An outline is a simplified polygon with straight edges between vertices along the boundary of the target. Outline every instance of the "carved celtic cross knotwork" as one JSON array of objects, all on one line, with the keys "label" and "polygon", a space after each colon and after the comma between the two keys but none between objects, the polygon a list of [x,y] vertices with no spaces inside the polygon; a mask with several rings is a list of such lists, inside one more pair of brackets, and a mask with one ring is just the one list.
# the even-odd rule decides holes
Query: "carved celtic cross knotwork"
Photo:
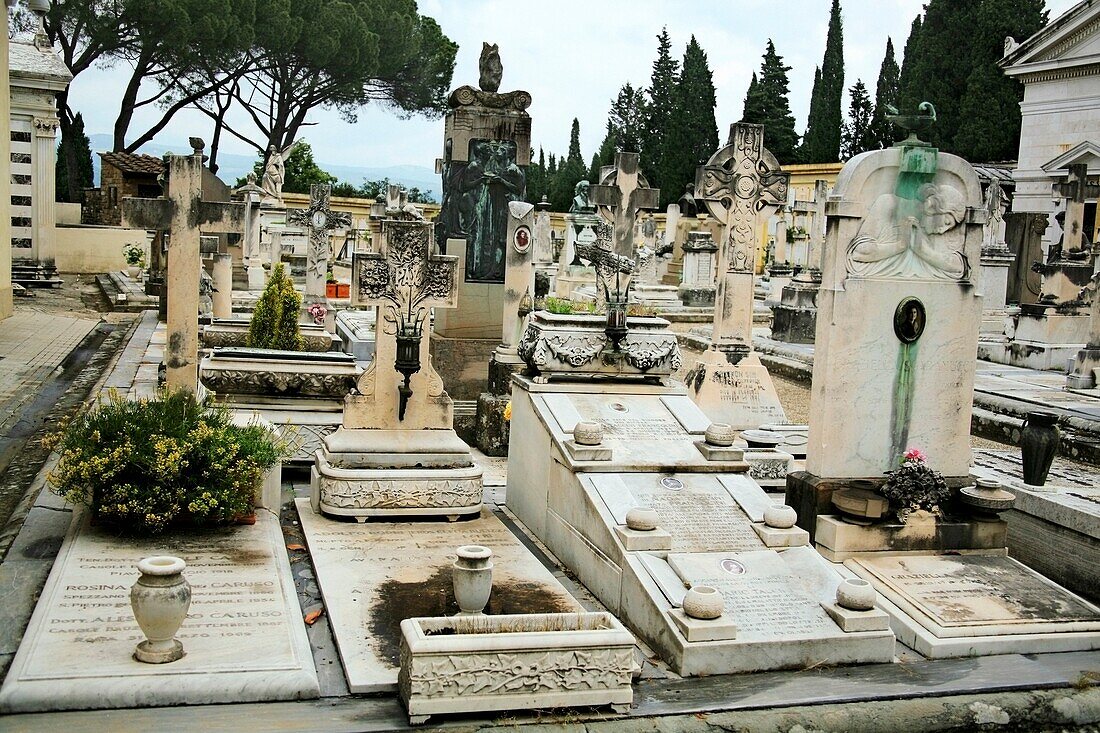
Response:
[{"label": "carved celtic cross knotwork", "polygon": [[614,177],[604,184],[590,186],[589,201],[600,207],[600,214],[613,224],[613,251],[620,256],[630,258],[634,256],[634,242],[633,235],[639,211],[657,209],[660,191],[649,187],[639,176],[639,157],[637,153],[621,152],[616,154],[616,168]]},{"label": "carved celtic cross knotwork", "polygon": [[333,211],[330,206],[331,192],[331,184],[312,184],[310,205],[307,209],[288,211],[287,222],[307,228],[309,240],[309,256],[307,262],[307,270],[315,275],[322,277],[327,274],[327,264],[330,253],[328,238],[334,230],[350,227],[351,221],[350,214]]},{"label": "carved celtic cross knotwork", "polygon": [[431,226],[429,222],[410,220],[406,221],[384,220],[381,229],[381,242],[378,253],[354,253],[355,304],[381,306],[384,310],[383,319],[394,326],[424,324],[430,307],[443,307],[452,308],[457,306],[457,257],[431,255]]},{"label": "carved celtic cross knotwork", "polygon": [[726,272],[752,271],[760,220],[786,203],[789,174],[782,172],[775,158],[763,145],[763,129],[761,125],[739,123],[731,125],[729,143],[712,156],[697,172],[695,199],[704,201],[710,213],[726,227],[725,243],[718,254]]}]

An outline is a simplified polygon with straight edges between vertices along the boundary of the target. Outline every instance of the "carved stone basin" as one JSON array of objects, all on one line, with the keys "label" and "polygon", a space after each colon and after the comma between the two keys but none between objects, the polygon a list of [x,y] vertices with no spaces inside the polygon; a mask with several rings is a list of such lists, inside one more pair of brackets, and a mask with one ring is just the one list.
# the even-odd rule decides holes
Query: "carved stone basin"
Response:
[{"label": "carved stone basin", "polygon": [[675,334],[668,330],[669,321],[656,317],[627,317],[628,332],[617,352],[605,332],[606,322],[604,315],[588,314],[555,314],[544,310],[532,314],[526,330],[518,346],[518,353],[530,370],[545,377],[609,375],[667,377],[682,366],[682,358]]},{"label": "carved stone basin", "polygon": [[240,394],[341,399],[354,389],[361,370],[357,365],[353,356],[337,352],[298,352],[245,348],[214,349],[200,364],[200,382],[207,388],[220,395]]}]

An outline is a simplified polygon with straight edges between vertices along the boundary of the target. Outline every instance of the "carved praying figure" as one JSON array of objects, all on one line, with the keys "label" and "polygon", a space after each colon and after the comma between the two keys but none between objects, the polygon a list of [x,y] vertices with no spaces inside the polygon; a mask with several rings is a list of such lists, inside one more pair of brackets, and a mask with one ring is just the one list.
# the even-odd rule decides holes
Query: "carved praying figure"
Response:
[{"label": "carved praying figure", "polygon": [[969,272],[969,264],[961,249],[961,231],[956,228],[964,220],[967,207],[962,193],[954,187],[927,183],[919,187],[917,200],[906,199],[894,194],[882,194],[875,200],[848,248],[847,267],[850,274],[857,277],[910,277],[957,280],[965,279]]}]

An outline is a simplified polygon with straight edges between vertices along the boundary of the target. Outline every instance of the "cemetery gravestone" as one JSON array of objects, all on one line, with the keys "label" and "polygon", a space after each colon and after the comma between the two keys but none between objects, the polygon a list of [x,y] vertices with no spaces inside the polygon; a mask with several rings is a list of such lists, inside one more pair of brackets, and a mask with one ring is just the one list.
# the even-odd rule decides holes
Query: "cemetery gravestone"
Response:
[{"label": "cemetery gravestone", "polygon": [[737,429],[756,428],[765,423],[786,423],[786,418],[767,371],[752,350],[753,270],[761,221],[786,200],[788,175],[781,172],[773,156],[763,147],[763,128],[758,125],[735,124],[731,126],[729,143],[713,155],[697,174],[697,196],[724,227],[717,260],[717,287],[711,347],[685,377],[691,396],[713,421],[729,424]]}]

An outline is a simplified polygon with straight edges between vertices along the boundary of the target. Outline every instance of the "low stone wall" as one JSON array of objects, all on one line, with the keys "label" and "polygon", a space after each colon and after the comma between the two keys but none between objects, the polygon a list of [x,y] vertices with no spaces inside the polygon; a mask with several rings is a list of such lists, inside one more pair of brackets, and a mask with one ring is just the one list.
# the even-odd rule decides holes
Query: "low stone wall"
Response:
[{"label": "low stone wall", "polygon": [[74,225],[55,227],[55,265],[60,272],[70,273],[93,274],[123,270],[127,265],[123,254],[123,246],[134,242],[146,248],[146,233],[142,230],[117,227],[108,227]]}]

